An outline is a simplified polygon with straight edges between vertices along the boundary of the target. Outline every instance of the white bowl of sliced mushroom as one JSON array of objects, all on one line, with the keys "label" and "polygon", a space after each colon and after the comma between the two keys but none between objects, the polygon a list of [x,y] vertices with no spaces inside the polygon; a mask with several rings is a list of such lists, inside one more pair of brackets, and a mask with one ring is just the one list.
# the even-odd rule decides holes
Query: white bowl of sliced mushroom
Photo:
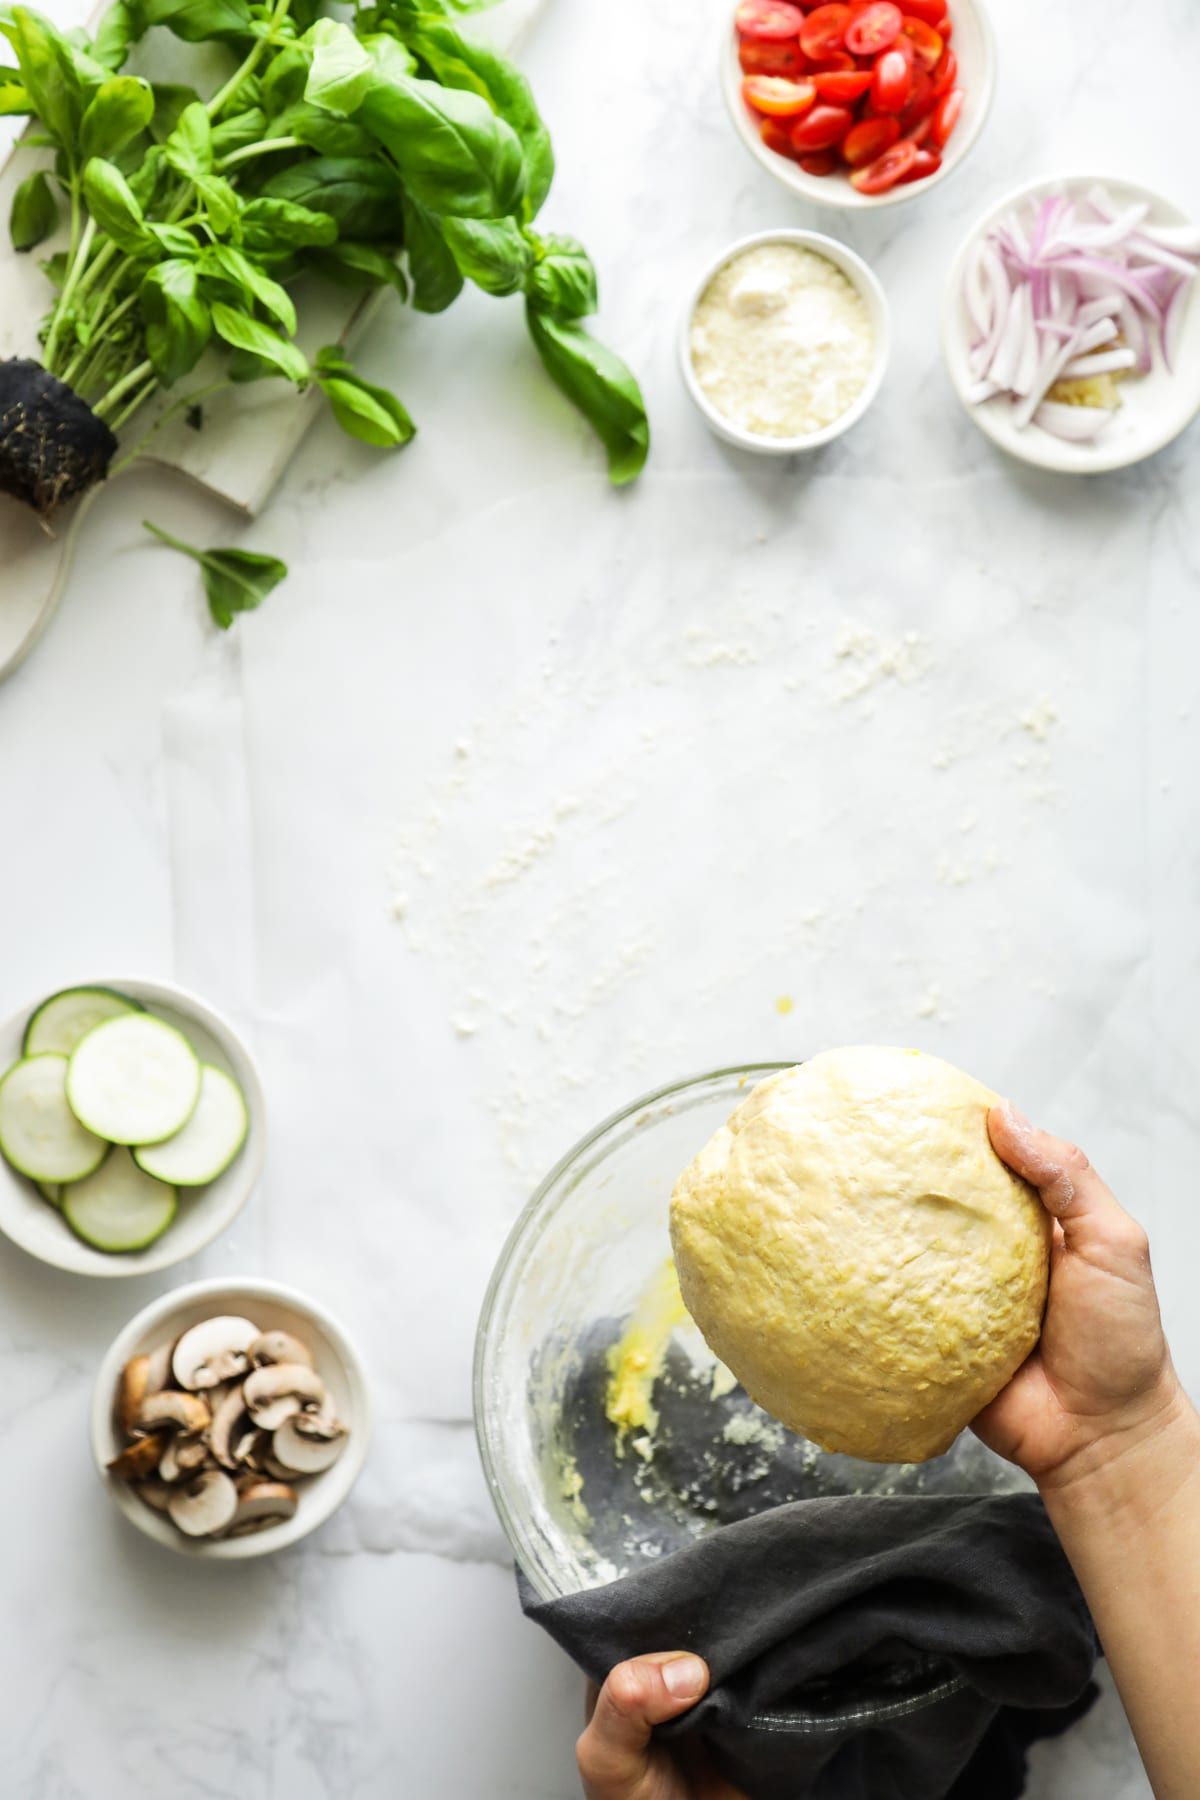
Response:
[{"label": "white bowl of sliced mushroom", "polygon": [[348,1495],[364,1463],[370,1428],[370,1402],[361,1358],[340,1326],[316,1303],[278,1283],[201,1281],[157,1299],[134,1318],[110,1347],[98,1374],[90,1422],[94,1458],[117,1506],[142,1532],[177,1552],[228,1560],[263,1555],[293,1544],[323,1523]]}]

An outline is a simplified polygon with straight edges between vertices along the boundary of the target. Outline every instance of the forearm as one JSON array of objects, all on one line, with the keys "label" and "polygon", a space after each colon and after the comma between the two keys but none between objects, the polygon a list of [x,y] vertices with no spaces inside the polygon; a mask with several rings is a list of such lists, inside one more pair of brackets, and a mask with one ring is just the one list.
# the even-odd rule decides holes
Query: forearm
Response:
[{"label": "forearm", "polygon": [[1041,1489],[1047,1510],[1086,1596],[1157,1800],[1194,1800],[1200,1793],[1200,1418],[1181,1390],[1174,1389],[1153,1423],[1087,1457]]}]

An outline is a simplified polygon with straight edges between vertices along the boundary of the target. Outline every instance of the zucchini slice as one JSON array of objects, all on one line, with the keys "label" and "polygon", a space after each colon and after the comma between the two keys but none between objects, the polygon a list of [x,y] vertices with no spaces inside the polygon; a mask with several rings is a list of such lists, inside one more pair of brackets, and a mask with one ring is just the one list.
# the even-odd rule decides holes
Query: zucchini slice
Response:
[{"label": "zucchini slice", "polygon": [[202,1064],[200,1095],[192,1115],[178,1133],[163,1142],[134,1149],[133,1158],[144,1171],[159,1180],[180,1187],[198,1186],[215,1180],[239,1153],[246,1136],[249,1116],[241,1090],[228,1074],[211,1065]]},{"label": "zucchini slice", "polygon": [[141,1171],[126,1148],[117,1147],[100,1168],[88,1177],[65,1188],[61,1207],[68,1223],[80,1238],[99,1250],[116,1253],[143,1249],[163,1234],[175,1216],[177,1201],[175,1190]]},{"label": "zucchini slice", "polygon": [[43,1002],[30,1017],[24,1035],[22,1054],[27,1057],[42,1053],[53,1052],[68,1056],[83,1036],[107,1019],[144,1010],[139,1002],[114,990],[101,987],[79,987],[60,991]]},{"label": "zucchini slice", "polygon": [[15,1063],[0,1082],[0,1151],[12,1166],[34,1180],[53,1184],[85,1178],[101,1164],[109,1148],[103,1138],[86,1129],[74,1114],[66,1098],[67,1057],[47,1052]]},{"label": "zucchini slice", "polygon": [[99,1024],[79,1042],[68,1060],[67,1099],[77,1118],[93,1131],[117,1145],[149,1145],[175,1135],[190,1118],[200,1094],[201,1066],[192,1048],[180,1031],[146,1012],[126,1014]]},{"label": "zucchini slice", "polygon": [[58,1183],[50,1183],[39,1180],[34,1183],[44,1199],[57,1208],[61,1208],[62,1194],[62,1186]]}]

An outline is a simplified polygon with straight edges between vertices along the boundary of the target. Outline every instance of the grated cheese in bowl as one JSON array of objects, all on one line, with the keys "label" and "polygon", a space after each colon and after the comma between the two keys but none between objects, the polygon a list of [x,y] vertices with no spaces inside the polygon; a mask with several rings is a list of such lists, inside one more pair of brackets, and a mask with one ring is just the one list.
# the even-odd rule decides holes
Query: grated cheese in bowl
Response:
[{"label": "grated cheese in bowl", "polygon": [[843,247],[813,233],[765,234],[736,247],[708,274],[689,313],[682,346],[685,380],[715,430],[743,447],[787,452],[827,441],[863,413],[880,381],[886,356],[887,314],[882,292],[867,267]]}]

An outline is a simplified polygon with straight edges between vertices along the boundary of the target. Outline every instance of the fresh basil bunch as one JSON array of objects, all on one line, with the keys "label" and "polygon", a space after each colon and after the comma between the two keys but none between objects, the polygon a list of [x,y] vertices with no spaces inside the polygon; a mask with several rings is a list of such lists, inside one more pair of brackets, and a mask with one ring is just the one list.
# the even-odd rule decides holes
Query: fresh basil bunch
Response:
[{"label": "fresh basil bunch", "polygon": [[[14,248],[27,253],[51,235],[64,208],[70,221],[70,246],[43,265],[58,294],[44,326],[42,364],[0,363],[0,485],[45,513],[107,472],[121,427],[160,389],[183,385],[179,405],[193,401],[187,381],[209,346],[225,347],[229,381],[276,377],[323,389],[343,429],[378,447],[400,446],[413,436],[413,422],[393,394],[364,382],[336,347],[309,363],[295,342],[296,316],[290,288],[308,270],[358,290],[389,286],[423,312],[443,311],[469,280],[491,295],[523,294],[530,334],[549,374],[598,431],[614,483],[635,478],[647,458],[648,426],[640,391],[628,368],[581,323],[596,307],[595,269],[578,241],[534,230],[555,171],[550,140],[525,78],[504,58],[459,32],[451,21],[470,0],[385,0],[346,23],[327,16],[313,0],[115,0],[93,37],[63,32],[27,8],[0,6],[0,28],[16,66],[0,68],[0,113],[37,116],[35,143],[54,148],[53,174],[32,174],[17,190],[10,223]],[[122,72],[132,46],[152,25],[165,27],[186,43],[223,45],[230,73],[215,95]],[[74,454],[83,401],[86,444]]]}]

